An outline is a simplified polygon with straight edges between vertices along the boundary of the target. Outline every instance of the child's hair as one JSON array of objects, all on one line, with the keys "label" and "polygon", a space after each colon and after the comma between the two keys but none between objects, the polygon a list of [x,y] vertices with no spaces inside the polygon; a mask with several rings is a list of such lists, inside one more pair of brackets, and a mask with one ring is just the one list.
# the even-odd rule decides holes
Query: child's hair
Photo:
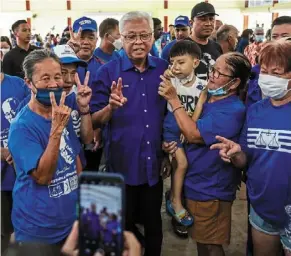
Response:
[{"label": "child's hair", "polygon": [[200,47],[192,40],[186,39],[184,39],[184,40],[176,42],[172,47],[169,54],[170,58],[178,56],[189,55],[200,60],[202,55]]}]

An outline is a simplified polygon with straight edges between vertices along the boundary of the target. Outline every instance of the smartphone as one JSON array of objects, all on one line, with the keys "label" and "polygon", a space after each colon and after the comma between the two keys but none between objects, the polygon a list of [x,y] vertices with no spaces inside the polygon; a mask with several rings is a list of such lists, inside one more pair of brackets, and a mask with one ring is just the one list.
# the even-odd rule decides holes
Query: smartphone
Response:
[{"label": "smartphone", "polygon": [[124,210],[125,200],[125,188],[124,179],[122,175],[110,173],[82,172],[79,179],[80,188],[79,191],[79,202],[78,206],[79,216],[79,256],[121,256],[123,251],[123,241],[124,219],[125,214]]}]

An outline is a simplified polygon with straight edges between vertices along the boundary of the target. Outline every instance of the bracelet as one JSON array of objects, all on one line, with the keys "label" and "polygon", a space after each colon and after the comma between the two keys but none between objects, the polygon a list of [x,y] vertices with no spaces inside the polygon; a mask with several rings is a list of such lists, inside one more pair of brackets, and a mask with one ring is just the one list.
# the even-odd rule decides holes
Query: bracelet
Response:
[{"label": "bracelet", "polygon": [[89,110],[85,112],[80,112],[82,111],[79,112],[80,116],[82,116],[90,114],[90,108]]},{"label": "bracelet", "polygon": [[171,112],[174,114],[174,112],[178,110],[178,109],[182,109],[183,108],[184,110],[184,106],[180,106],[176,108]]}]

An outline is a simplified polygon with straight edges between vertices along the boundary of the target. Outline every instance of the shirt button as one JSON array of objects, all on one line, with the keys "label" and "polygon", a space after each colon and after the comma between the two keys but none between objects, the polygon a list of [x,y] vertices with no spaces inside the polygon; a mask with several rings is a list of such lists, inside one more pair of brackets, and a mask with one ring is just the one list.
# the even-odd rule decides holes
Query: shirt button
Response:
[{"label": "shirt button", "polygon": [[146,125],[146,128],[149,128],[149,125]]},{"label": "shirt button", "polygon": [[135,69],[136,72],[139,70]]},{"label": "shirt button", "polygon": [[142,95],[143,96],[145,96],[144,92]]},{"label": "shirt button", "polygon": [[147,140],[147,144],[150,144],[149,140],[148,142]]},{"label": "shirt button", "polygon": [[152,158],[148,157],[148,161],[149,160]]},{"label": "shirt button", "polygon": [[145,112],[147,112],[146,108],[144,111]]},{"label": "shirt button", "polygon": [[140,79],[143,81],[143,78]]}]

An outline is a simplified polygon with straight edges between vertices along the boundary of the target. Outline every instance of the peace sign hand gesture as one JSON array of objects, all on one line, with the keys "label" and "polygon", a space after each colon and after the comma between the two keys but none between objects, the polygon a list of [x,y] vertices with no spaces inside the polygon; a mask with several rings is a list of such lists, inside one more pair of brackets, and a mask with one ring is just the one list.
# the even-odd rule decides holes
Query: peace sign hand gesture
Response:
[{"label": "peace sign hand gesture", "polygon": [[66,94],[64,91],[62,94],[59,105],[57,105],[54,94],[52,91],[50,94],[50,98],[52,106],[52,119],[51,136],[54,135],[61,135],[69,120],[71,112],[71,110],[68,106],[64,105],[65,100],[66,96]]},{"label": "peace sign hand gesture", "polygon": [[76,36],[72,30],[72,27],[70,26],[69,25],[70,39],[67,43],[74,51],[76,54],[80,51],[81,45],[81,38],[82,28],[80,27]]},{"label": "peace sign hand gesture", "polygon": [[87,70],[84,82],[84,85],[81,84],[79,77],[77,73],[75,75],[75,81],[77,85],[77,101],[79,109],[81,112],[85,112],[89,111],[89,103],[91,99],[92,95],[92,91],[90,87],[88,85],[90,74],[89,70],[88,72]]},{"label": "peace sign hand gesture", "polygon": [[122,78],[119,78],[117,83],[117,85],[115,81],[112,82],[111,91],[110,100],[109,98],[109,103],[111,107],[113,110],[118,109],[118,108],[123,106],[127,101],[127,98],[123,96],[122,89]]}]

